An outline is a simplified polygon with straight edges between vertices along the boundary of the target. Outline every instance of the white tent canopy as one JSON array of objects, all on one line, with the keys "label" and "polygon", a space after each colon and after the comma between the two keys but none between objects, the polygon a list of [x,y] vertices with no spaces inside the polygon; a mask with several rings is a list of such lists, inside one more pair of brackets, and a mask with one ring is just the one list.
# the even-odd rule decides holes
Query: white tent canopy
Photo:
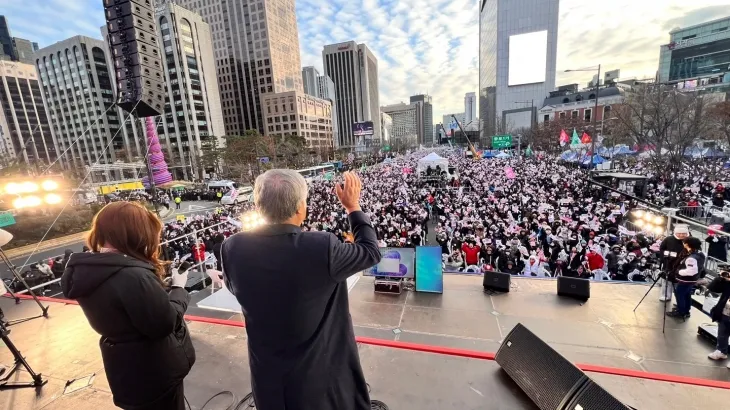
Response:
[{"label": "white tent canopy", "polygon": [[418,161],[418,167],[417,171],[420,172],[425,171],[429,166],[435,170],[439,165],[442,171],[448,171],[448,167],[449,163],[448,159],[442,157],[437,154],[432,152]]}]

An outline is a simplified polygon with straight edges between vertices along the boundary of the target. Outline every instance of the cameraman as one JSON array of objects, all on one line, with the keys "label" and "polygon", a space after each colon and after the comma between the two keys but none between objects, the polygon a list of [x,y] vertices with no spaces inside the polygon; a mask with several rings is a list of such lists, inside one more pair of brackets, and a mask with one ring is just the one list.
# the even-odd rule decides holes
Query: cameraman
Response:
[{"label": "cameraman", "polygon": [[683,240],[685,251],[681,254],[683,258],[681,259],[676,268],[672,270],[669,274],[668,280],[674,284],[674,291],[677,302],[677,309],[666,313],[667,316],[685,319],[690,318],[691,298],[692,291],[697,282],[704,267],[705,257],[701,251],[702,241],[694,237],[689,237]]},{"label": "cameraman", "polygon": [[[684,249],[683,240],[689,237],[689,230],[688,225],[682,224],[677,224],[673,230],[673,234],[665,238],[660,245],[659,253],[660,257],[662,272],[666,273],[670,273],[676,270],[677,265],[680,261],[680,255]],[[659,300],[663,302],[671,300],[671,292],[669,289],[670,286],[665,277],[661,284],[661,294]]]},{"label": "cameraman", "polygon": [[[727,359],[728,349],[728,340],[730,337],[730,274],[726,271],[722,271],[720,275],[712,281],[708,287],[709,291],[721,294],[719,301],[709,313],[713,321],[718,323],[718,330],[716,351],[709,354],[707,357],[713,360],[720,360]],[[727,367],[730,368],[730,363]]]}]

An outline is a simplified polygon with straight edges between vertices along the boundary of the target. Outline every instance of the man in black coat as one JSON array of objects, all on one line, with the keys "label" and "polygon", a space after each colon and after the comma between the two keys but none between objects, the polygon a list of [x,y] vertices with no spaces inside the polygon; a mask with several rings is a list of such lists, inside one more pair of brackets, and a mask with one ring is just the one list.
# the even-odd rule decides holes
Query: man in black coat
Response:
[{"label": "man in black coat", "polygon": [[227,286],[241,304],[246,326],[253,394],[258,410],[368,410],[372,407],[360,362],[349,310],[346,278],[372,266],[380,261],[376,232],[359,204],[361,184],[356,174],[345,172],[343,185],[336,185],[336,193],[345,210],[355,239],[353,244],[341,243],[331,232],[302,232],[300,226],[307,216],[307,185],[303,177],[293,170],[270,170],[257,178],[254,190],[255,206],[268,223],[253,230],[236,234],[224,241],[221,253],[224,277]]}]

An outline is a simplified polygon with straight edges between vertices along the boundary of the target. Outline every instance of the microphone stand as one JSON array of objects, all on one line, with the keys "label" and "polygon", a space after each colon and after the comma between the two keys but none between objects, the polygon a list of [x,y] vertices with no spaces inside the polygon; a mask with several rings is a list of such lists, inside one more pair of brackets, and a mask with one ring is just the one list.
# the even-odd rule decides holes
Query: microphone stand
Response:
[{"label": "microphone stand", "polygon": [[[42,313],[40,315],[26,318],[9,321],[7,321],[5,325],[9,326],[28,321],[37,318],[43,317],[48,318],[48,306],[44,306],[16,268],[8,258],[3,249],[0,246],[0,257],[5,264],[12,273],[16,280],[23,284],[25,286],[29,293],[40,308]],[[15,300],[16,304],[19,304],[21,300],[19,296],[11,291],[10,289],[5,289]]]}]

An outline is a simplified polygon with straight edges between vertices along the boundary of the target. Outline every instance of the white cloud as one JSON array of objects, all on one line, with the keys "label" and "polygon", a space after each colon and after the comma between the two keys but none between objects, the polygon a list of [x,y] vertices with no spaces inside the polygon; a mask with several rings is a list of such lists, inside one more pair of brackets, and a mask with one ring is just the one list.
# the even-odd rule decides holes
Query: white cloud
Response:
[{"label": "white cloud", "polygon": [[[463,111],[463,97],[465,92],[478,92],[478,6],[481,0],[314,0],[296,0],[302,64],[315,66],[322,70],[321,48],[327,44],[351,40],[366,43],[379,59],[381,105],[407,101],[410,95],[427,92],[433,96],[436,120],[446,113]],[[585,83],[591,79],[591,73],[562,73],[565,69],[591,66],[601,63],[605,69],[621,68],[623,77],[654,77],[658,64],[659,46],[668,42],[670,28],[691,25],[728,15],[727,0],[617,0],[597,6],[582,0],[560,0],[560,20],[557,67],[559,85],[571,82]],[[0,0],[0,9],[9,20],[13,35],[39,42],[42,47],[78,34],[100,38],[99,27],[105,23],[101,0]]]}]

